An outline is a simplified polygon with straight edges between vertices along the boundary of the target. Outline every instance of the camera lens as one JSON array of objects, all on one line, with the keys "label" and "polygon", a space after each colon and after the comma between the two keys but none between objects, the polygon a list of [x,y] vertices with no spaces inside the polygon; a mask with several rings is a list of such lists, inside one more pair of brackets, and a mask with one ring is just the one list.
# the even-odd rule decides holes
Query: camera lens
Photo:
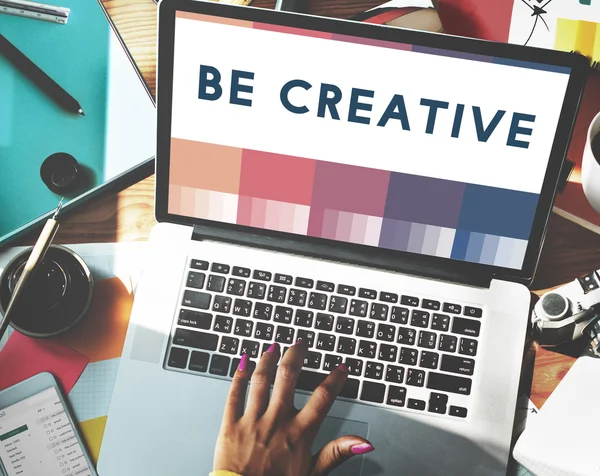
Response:
[{"label": "camera lens", "polygon": [[551,320],[555,320],[560,319],[565,316],[569,307],[567,299],[563,296],[557,293],[549,293],[542,296],[541,306],[544,313],[547,319]]}]

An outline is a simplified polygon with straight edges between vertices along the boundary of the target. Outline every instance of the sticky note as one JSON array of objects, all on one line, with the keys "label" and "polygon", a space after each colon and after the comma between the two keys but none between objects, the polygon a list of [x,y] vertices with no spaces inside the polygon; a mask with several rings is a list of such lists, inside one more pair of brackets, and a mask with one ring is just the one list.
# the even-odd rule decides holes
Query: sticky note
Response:
[{"label": "sticky note", "polygon": [[80,422],[78,426],[80,433],[93,465],[96,467],[102,442],[107,420],[106,416]]}]

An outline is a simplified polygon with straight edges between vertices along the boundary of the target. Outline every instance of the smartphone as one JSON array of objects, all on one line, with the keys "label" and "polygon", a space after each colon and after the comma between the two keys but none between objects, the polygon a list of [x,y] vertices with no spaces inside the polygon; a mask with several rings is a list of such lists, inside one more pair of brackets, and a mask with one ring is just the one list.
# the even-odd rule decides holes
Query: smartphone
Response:
[{"label": "smartphone", "polygon": [[58,384],[50,373],[41,373],[0,392],[0,472],[5,476],[97,476]]}]

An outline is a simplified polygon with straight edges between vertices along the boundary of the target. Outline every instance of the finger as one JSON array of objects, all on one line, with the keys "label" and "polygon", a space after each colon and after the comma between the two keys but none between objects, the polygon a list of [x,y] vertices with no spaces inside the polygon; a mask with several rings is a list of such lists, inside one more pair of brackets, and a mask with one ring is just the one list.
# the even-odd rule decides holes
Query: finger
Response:
[{"label": "finger", "polygon": [[241,359],[232,381],[226,403],[223,418],[223,423],[232,423],[238,420],[244,413],[244,406],[249,377],[249,358],[247,354],[244,354]]},{"label": "finger", "polygon": [[320,385],[316,388],[308,401],[299,413],[297,417],[297,423],[305,430],[311,429],[316,433],[347,380],[348,372],[348,368],[344,362],[331,372]]},{"label": "finger", "polygon": [[307,346],[300,338],[294,346],[290,347],[285,354],[278,367],[274,384],[269,411],[279,412],[283,409],[288,410],[293,408],[293,402],[295,390],[299,374],[300,373],[307,350]]},{"label": "finger", "polygon": [[373,446],[366,440],[357,436],[344,436],[330,442],[323,447],[313,458],[313,468],[309,476],[326,476],[336,468],[353,456],[368,453],[374,450]]},{"label": "finger", "polygon": [[260,418],[266,410],[269,400],[271,384],[273,383],[276,367],[280,354],[280,347],[278,343],[273,343],[262,356],[255,371],[252,376],[245,415],[251,418],[256,419]]}]

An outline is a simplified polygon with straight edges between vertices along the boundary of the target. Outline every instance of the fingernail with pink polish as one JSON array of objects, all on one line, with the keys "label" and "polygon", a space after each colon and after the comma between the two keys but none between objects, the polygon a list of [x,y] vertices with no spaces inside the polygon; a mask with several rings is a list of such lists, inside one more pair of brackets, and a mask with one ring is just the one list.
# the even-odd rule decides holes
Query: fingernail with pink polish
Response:
[{"label": "fingernail with pink polish", "polygon": [[301,344],[302,342],[302,338],[298,338],[300,339],[297,339],[296,344],[297,345]]},{"label": "fingernail with pink polish", "polygon": [[267,350],[268,353],[274,353],[279,348],[279,344],[277,343],[272,343]]},{"label": "fingernail with pink polish", "polygon": [[238,368],[238,370],[243,372],[244,371],[246,370],[248,361],[248,354],[244,354],[241,358]]},{"label": "fingernail with pink polish", "polygon": [[347,363],[341,363],[337,368],[342,371],[346,373],[348,373],[349,370],[346,364]]},{"label": "fingernail with pink polish", "polygon": [[363,443],[361,444],[355,445],[351,447],[351,452],[355,455],[360,455],[368,453],[373,451],[375,449],[374,448],[371,444],[367,443]]}]

